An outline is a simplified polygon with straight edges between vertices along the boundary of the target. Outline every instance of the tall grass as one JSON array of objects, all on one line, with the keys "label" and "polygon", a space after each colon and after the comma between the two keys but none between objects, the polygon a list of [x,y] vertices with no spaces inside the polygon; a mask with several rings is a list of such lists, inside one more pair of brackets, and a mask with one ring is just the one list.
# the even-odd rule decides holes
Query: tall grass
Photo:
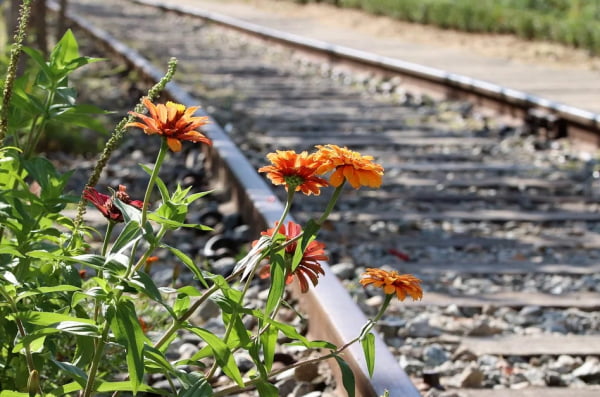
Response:
[{"label": "tall grass", "polygon": [[384,15],[411,22],[433,25],[448,29],[454,29],[471,32],[506,33],[514,34],[526,39],[547,40],[589,50],[592,54],[600,54],[600,0],[294,0],[301,3],[314,2],[329,3],[344,7],[358,8],[377,15]]}]

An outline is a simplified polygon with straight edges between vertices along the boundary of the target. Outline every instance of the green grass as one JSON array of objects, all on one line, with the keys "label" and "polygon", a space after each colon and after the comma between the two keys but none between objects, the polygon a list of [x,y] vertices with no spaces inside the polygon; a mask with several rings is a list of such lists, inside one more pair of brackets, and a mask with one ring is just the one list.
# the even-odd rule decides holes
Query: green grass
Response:
[{"label": "green grass", "polygon": [[589,50],[593,54],[600,54],[600,0],[293,0],[300,3],[319,2],[334,4],[344,7],[358,8],[377,15],[383,15],[411,22],[434,25],[442,28],[473,32],[502,33],[514,34],[525,39],[547,40]]}]

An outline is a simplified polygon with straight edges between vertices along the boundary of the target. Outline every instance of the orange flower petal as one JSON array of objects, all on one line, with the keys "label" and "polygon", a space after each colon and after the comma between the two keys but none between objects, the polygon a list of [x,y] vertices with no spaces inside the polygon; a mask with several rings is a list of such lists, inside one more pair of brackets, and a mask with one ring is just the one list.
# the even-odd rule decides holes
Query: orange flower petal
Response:
[{"label": "orange flower petal", "polygon": [[181,151],[182,147],[181,141],[177,139],[173,138],[166,138],[168,147],[174,152],[178,152]]}]

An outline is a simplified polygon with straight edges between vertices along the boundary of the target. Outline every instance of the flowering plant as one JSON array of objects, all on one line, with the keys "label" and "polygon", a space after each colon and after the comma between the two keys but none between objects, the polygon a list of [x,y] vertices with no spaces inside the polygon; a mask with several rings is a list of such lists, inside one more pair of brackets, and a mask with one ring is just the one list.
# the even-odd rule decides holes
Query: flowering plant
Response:
[{"label": "flowering plant", "polygon": [[[203,225],[187,223],[188,207],[208,193],[196,193],[178,186],[171,192],[159,174],[170,150],[176,156],[185,141],[211,146],[211,140],[198,130],[209,121],[206,117],[193,116],[197,108],[174,103],[154,104],[153,99],[175,72],[174,60],[165,78],[154,87],[130,116],[117,126],[84,189],[75,221],[60,213],[72,199],[63,193],[68,175],[60,175],[49,162],[18,146],[23,141],[14,130],[0,135],[0,281],[1,341],[0,396],[56,396],[77,394],[84,397],[110,392],[149,392],[161,395],[194,396],[224,396],[254,387],[262,397],[280,395],[270,380],[287,369],[331,358],[340,363],[348,395],[354,395],[353,378],[341,354],[352,343],[361,342],[371,374],[374,361],[374,337],[371,331],[395,294],[402,301],[407,295],[420,300],[422,293],[418,278],[370,268],[360,283],[382,288],[387,297],[378,314],[369,321],[356,338],[339,348],[328,341],[310,341],[294,327],[279,320],[277,316],[284,302],[285,286],[296,279],[303,294],[325,274],[320,261],[327,260],[325,245],[314,238],[334,207],[347,181],[353,188],[381,186],[384,169],[369,157],[335,145],[318,146],[315,153],[280,151],[266,155],[272,164],[259,169],[276,185],[283,185],[287,192],[286,205],[278,223],[263,233],[227,278],[202,269],[194,258],[165,242],[165,236],[183,228],[209,229]],[[129,197],[125,185],[105,194],[95,189],[99,175],[126,128],[141,128],[146,135],[158,135],[160,143],[153,167],[141,166],[150,175],[143,199]],[[158,248],[169,252],[196,277],[196,283],[177,288],[160,288],[145,270],[157,258],[153,255]],[[60,68],[70,71],[91,61],[78,55],[74,39],[69,33],[53,52],[49,63],[34,55],[46,79],[69,75]],[[286,220],[296,193],[317,195],[330,186],[335,187],[321,216],[304,226]],[[302,347],[329,352],[279,369],[273,366],[279,334]],[[105,236],[98,252],[89,251],[90,228],[82,224],[87,201],[97,208],[107,220]],[[209,298],[219,307],[226,332],[219,336],[189,319]],[[173,361],[166,354],[171,341],[183,330],[201,338],[204,346],[190,357]],[[153,337],[149,336],[140,317],[139,301],[155,302],[170,322]],[[245,295],[258,276],[269,279],[270,285],[265,304],[259,308],[247,304]],[[234,352],[246,350],[254,368],[243,376],[234,359]],[[170,386],[170,391],[148,385],[148,374],[162,373]],[[128,377],[116,379],[111,357],[126,361]],[[49,106],[55,109],[57,94],[66,81],[46,87]],[[5,85],[3,110],[9,107],[11,81],[10,72]],[[219,372],[225,375],[229,383],[215,384]],[[149,200],[156,189],[161,199],[154,204]],[[16,146],[2,146],[6,137],[12,139]],[[251,317],[257,326],[247,330],[245,325]],[[4,112],[1,125],[8,126],[8,112]],[[39,120],[34,115],[30,124],[39,128]],[[30,189],[33,184],[40,185],[37,194]],[[22,101],[13,101],[17,110]]]}]

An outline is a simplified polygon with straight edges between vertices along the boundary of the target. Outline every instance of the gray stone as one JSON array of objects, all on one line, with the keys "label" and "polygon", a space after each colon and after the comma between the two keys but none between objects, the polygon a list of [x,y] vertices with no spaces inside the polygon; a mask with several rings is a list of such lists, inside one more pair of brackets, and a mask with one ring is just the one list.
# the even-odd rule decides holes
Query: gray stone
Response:
[{"label": "gray stone", "polygon": [[566,355],[560,355],[554,362],[550,363],[548,367],[550,370],[558,372],[560,374],[565,374],[569,373],[580,364],[572,356]]},{"label": "gray stone", "polygon": [[290,397],[303,397],[314,390],[314,385],[308,382],[299,382],[294,388],[292,392],[287,396]]},{"label": "gray stone", "polygon": [[250,356],[244,353],[236,353],[234,357],[237,366],[242,373],[245,373],[253,368],[254,368],[255,365]]},{"label": "gray stone", "polygon": [[423,353],[423,359],[426,365],[435,367],[440,365],[447,361],[449,357],[448,353],[444,350],[442,346],[438,344],[432,344],[424,348]]},{"label": "gray stone", "polygon": [[231,257],[224,257],[214,261],[212,264],[212,272],[223,276],[227,276],[231,274],[234,268],[237,263],[235,259]]},{"label": "gray stone", "polygon": [[489,320],[485,319],[479,319],[474,322],[473,326],[474,327],[467,331],[467,335],[472,336],[488,336],[498,334],[502,332],[502,329],[496,326],[491,325]]},{"label": "gray stone", "polygon": [[430,325],[430,319],[428,313],[423,313],[414,318],[407,323],[406,328],[400,331],[404,333],[409,336],[416,337],[421,337],[425,338],[438,336],[442,334],[439,328]]},{"label": "gray stone", "polygon": [[584,363],[573,371],[572,374],[575,377],[577,377],[587,381],[588,380],[596,379],[600,380],[600,360],[596,357],[588,357]]},{"label": "gray stone", "polygon": [[276,388],[277,387],[280,396],[287,396],[291,394],[294,390],[297,384],[296,380],[292,378],[286,378],[288,379],[283,379],[275,383]]},{"label": "gray stone", "polygon": [[204,302],[199,307],[194,314],[194,317],[202,320],[202,322],[205,322],[220,315],[221,311],[220,307],[212,300],[209,299]]},{"label": "gray stone", "polygon": [[476,366],[470,365],[464,369],[462,373],[458,375],[458,383],[459,387],[464,388],[480,388],[482,385],[485,376],[482,370]]},{"label": "gray stone", "polygon": [[179,358],[183,360],[191,358],[198,350],[198,346],[196,344],[188,343],[184,343],[178,348]]}]

